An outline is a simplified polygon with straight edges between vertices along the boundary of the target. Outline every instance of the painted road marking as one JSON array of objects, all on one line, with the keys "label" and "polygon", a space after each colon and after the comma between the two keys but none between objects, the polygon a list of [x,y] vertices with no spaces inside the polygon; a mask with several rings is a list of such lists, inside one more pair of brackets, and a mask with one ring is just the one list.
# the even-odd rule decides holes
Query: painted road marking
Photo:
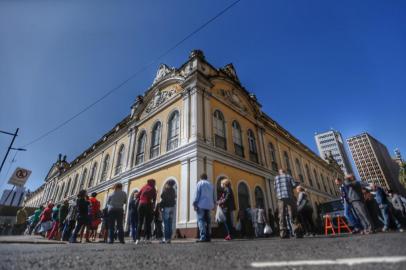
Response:
[{"label": "painted road marking", "polygon": [[345,258],[333,260],[309,260],[287,261],[265,262],[254,262],[250,265],[255,268],[283,267],[292,266],[309,266],[332,265],[345,265],[350,266],[362,264],[383,263],[398,263],[406,261],[406,256],[393,256],[389,257],[376,257],[354,258]]}]

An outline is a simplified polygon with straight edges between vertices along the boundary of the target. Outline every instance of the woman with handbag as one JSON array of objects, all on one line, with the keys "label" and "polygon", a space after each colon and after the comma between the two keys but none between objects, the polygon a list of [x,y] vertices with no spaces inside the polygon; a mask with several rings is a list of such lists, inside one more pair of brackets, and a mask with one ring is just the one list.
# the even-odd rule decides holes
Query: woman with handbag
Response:
[{"label": "woman with handbag", "polygon": [[298,206],[298,217],[300,222],[304,228],[305,233],[308,235],[312,234],[313,235],[317,234],[316,233],[316,229],[313,220],[313,210],[305,190],[302,186],[298,186],[297,185],[296,190],[298,193],[297,208]]},{"label": "woman with handbag", "polygon": [[232,240],[232,229],[233,231],[232,222],[232,213],[235,209],[235,205],[233,192],[231,188],[231,181],[228,179],[224,179],[221,181],[222,193],[218,202],[218,204],[221,208],[222,212],[224,213],[225,219],[224,225],[225,231],[225,235],[226,235],[224,239],[227,241]]},{"label": "woman with handbag", "polygon": [[55,205],[51,202],[49,202],[47,206],[43,211],[40,216],[40,221],[39,223],[40,227],[39,233],[41,234],[45,233],[45,237],[48,237],[48,234],[52,227],[52,220],[51,222],[52,214],[52,210],[54,206]]}]

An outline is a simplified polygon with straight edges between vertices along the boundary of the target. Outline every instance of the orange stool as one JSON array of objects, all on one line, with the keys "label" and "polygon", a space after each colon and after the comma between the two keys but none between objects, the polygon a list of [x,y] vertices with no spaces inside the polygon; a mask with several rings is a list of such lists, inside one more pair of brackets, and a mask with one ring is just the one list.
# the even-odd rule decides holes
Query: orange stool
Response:
[{"label": "orange stool", "polygon": [[341,233],[341,229],[343,229],[347,230],[347,232],[351,233],[352,231],[344,220],[341,216],[337,216],[338,235],[339,234]]},{"label": "orange stool", "polygon": [[331,230],[333,235],[335,235],[336,234],[334,228],[330,215],[325,215],[325,235],[328,235],[330,230]]}]

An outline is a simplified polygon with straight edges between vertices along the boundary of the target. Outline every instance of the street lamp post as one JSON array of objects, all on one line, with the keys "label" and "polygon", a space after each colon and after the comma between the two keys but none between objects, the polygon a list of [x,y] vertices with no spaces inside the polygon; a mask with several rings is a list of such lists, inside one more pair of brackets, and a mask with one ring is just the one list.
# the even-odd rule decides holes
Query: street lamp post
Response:
[{"label": "street lamp post", "polygon": [[26,151],[26,149],[20,148],[14,148],[12,147],[16,137],[17,137],[19,129],[18,127],[15,132],[16,133],[12,133],[3,131],[0,130],[0,133],[2,133],[13,136],[13,138],[8,148],[6,153],[0,166],[0,173],[2,169],[10,151],[11,150],[22,151]]}]

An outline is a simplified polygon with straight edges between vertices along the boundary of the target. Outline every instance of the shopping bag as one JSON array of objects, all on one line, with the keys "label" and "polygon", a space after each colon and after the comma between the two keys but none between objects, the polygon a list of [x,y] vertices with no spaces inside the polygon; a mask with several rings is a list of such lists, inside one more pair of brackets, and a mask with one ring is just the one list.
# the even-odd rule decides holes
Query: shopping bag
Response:
[{"label": "shopping bag", "polygon": [[44,221],[46,222],[42,222],[40,228],[39,232],[42,233],[40,232],[45,232],[49,231],[52,227],[52,221]]},{"label": "shopping bag", "polygon": [[266,224],[264,229],[264,233],[265,235],[269,235],[272,234],[273,231],[272,230],[271,226],[267,224]]},{"label": "shopping bag", "polygon": [[217,207],[215,219],[217,223],[224,223],[226,219],[226,218],[222,209],[219,205]]},{"label": "shopping bag", "polygon": [[241,231],[241,223],[242,222],[238,221],[235,228],[237,232],[238,231]]}]

